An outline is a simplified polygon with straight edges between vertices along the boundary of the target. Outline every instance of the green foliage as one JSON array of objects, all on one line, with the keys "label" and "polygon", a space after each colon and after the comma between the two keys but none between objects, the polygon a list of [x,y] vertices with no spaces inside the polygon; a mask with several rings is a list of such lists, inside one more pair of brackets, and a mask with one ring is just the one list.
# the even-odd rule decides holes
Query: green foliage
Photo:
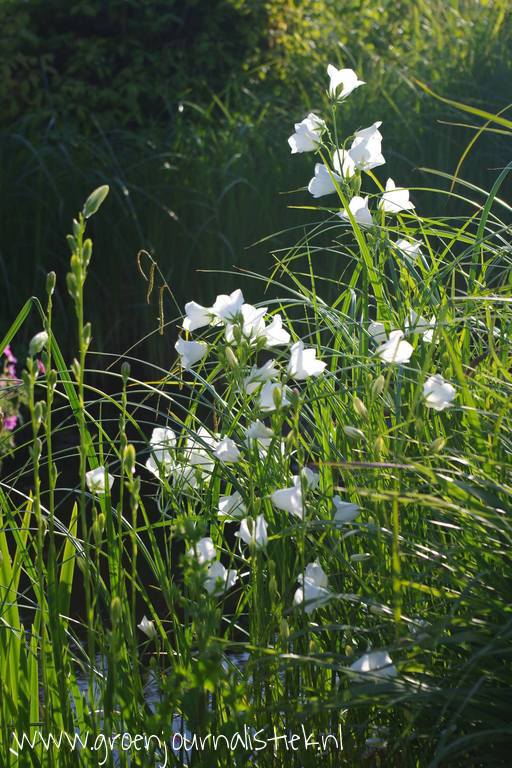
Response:
[{"label": "green foliage", "polygon": [[169,118],[170,103],[187,90],[199,95],[204,88],[220,89],[230,72],[242,64],[248,48],[255,44],[254,11],[248,24],[246,4],[224,0],[193,0],[185,4],[176,0],[113,0],[107,3],[79,0],[69,5],[58,0],[34,0],[29,5],[21,0],[3,0],[0,39],[0,99],[3,123],[31,114],[37,115],[39,121],[64,117],[78,122],[82,129],[90,130],[90,114],[100,115],[105,126],[145,127]]}]

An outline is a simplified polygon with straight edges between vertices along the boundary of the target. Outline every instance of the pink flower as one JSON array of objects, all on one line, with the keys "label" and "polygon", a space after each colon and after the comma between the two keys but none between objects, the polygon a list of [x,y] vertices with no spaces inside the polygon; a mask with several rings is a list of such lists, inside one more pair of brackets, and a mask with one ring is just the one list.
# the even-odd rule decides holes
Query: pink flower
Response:
[{"label": "pink flower", "polygon": [[3,420],[3,425],[5,429],[9,431],[12,431],[16,428],[18,416],[14,415],[11,416],[5,416]]},{"label": "pink flower", "polygon": [[13,354],[10,345],[9,345],[4,348],[3,354],[6,356],[8,364],[9,363],[15,364],[17,363],[17,359]]}]

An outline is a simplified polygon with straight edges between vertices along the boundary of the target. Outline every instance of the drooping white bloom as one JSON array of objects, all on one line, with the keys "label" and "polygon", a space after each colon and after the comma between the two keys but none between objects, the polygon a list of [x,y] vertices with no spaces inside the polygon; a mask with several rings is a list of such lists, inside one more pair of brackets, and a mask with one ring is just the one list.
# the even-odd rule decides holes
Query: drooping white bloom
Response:
[{"label": "drooping white bloom", "polygon": [[332,597],[332,593],[328,588],[328,578],[319,563],[317,561],[307,564],[304,574],[300,574],[297,580],[302,586],[296,590],[293,601],[294,605],[300,605],[304,603],[304,609],[308,614],[325,604]]},{"label": "drooping white bloom", "polygon": [[367,171],[386,163],[381,151],[382,135],[379,130],[382,123],[379,121],[366,128],[358,131],[354,134],[354,139],[349,150],[350,156],[357,170]]},{"label": "drooping white bloom", "polygon": [[402,238],[397,241],[393,244],[412,265],[421,254],[421,242],[415,240],[409,241],[403,238]]},{"label": "drooping white bloom", "polygon": [[191,467],[196,468],[200,471],[208,474],[212,472],[214,467],[214,460],[212,455],[218,443],[217,438],[209,433],[207,429],[201,426],[194,435],[190,435],[187,439],[184,452],[184,462]]},{"label": "drooping white bloom", "polygon": [[304,508],[300,476],[293,476],[293,486],[275,491],[271,494],[271,501],[277,508],[290,513],[301,519],[304,517]]},{"label": "drooping white bloom", "polygon": [[148,620],[146,616],[144,615],[141,621],[136,627],[141,630],[148,638],[153,639],[157,636],[157,631],[154,623],[152,620]]},{"label": "drooping white bloom", "polygon": [[[204,467],[196,468],[195,465],[183,463],[176,463],[169,469],[172,475],[174,487],[182,492],[185,492],[197,488],[199,481],[203,476],[200,470]],[[149,470],[149,459],[146,465]],[[168,467],[164,467],[164,471],[166,471]],[[206,473],[207,480],[209,476]],[[154,473],[159,476],[157,472]]]},{"label": "drooping white bloom", "polygon": [[345,99],[354,90],[366,82],[358,80],[356,73],[351,69],[346,68],[342,69],[337,69],[333,64],[328,64],[327,71],[330,81],[328,91],[330,96],[338,100]]},{"label": "drooping white bloom", "polygon": [[172,429],[165,427],[158,427],[153,429],[150,441],[151,450],[153,455],[158,462],[162,463],[168,460],[172,450],[176,444],[176,435]]},{"label": "drooping white bloom", "polygon": [[241,495],[237,490],[232,494],[219,497],[218,517],[224,517],[239,518],[247,511]]},{"label": "drooping white bloom", "polygon": [[213,454],[223,463],[234,463],[240,460],[240,451],[237,445],[231,438],[226,436],[220,440]]},{"label": "drooping white bloom", "polygon": [[312,470],[308,467],[304,467],[300,472],[300,476],[306,488],[313,490],[318,489],[320,481],[320,474]]},{"label": "drooping white bloom", "polygon": [[253,366],[249,374],[244,380],[243,389],[247,394],[251,394],[259,388],[261,384],[279,375],[279,370],[274,366],[275,360],[268,360],[262,367]]},{"label": "drooping white bloom", "polygon": [[209,566],[204,584],[206,589],[210,595],[215,596],[220,595],[232,587],[236,582],[238,577],[236,569],[226,569],[220,561],[215,561]]},{"label": "drooping white bloom", "polygon": [[271,428],[265,426],[260,420],[256,420],[249,425],[245,431],[245,441],[249,448],[256,444],[264,450],[268,450],[274,437],[274,433]]},{"label": "drooping white bloom", "polygon": [[404,340],[404,333],[400,330],[392,330],[388,339],[376,350],[376,354],[382,361],[388,363],[401,364],[408,363],[413,352],[413,346]]},{"label": "drooping white bloom", "polygon": [[337,191],[336,190],[334,180],[339,184],[342,180],[341,176],[333,171],[330,171],[326,165],[322,163],[316,163],[315,166],[314,175],[311,179],[308,185],[308,190],[313,197],[317,198],[331,194]]},{"label": "drooping white bloom", "polygon": [[295,133],[288,138],[288,143],[291,148],[291,154],[298,153],[315,151],[321,142],[321,137],[326,127],[325,121],[313,113],[309,113],[302,121],[294,124]]},{"label": "drooping white bloom", "polygon": [[41,352],[48,342],[49,337],[47,331],[41,331],[34,335],[29,344],[29,355],[33,356]]},{"label": "drooping white bloom", "polygon": [[350,670],[358,673],[369,674],[375,677],[386,678],[396,677],[398,673],[387,651],[372,651],[363,655],[350,666]]},{"label": "drooping white bloom", "polygon": [[384,324],[380,322],[375,321],[370,323],[368,327],[368,332],[376,343],[381,343],[387,340],[387,335],[386,330]]},{"label": "drooping white bloom", "polygon": [[334,520],[336,523],[341,524],[352,522],[358,515],[360,511],[360,507],[354,503],[343,501],[339,495],[335,495],[332,500],[335,509]]},{"label": "drooping white bloom", "polygon": [[212,321],[212,309],[203,306],[193,301],[189,301],[185,306],[185,311],[186,315],[182,323],[182,328],[187,331],[191,332],[205,326],[209,325]]},{"label": "drooping white bloom", "polygon": [[161,459],[157,461],[153,455],[150,455],[145,464],[146,468],[159,479],[163,478],[168,478],[174,470],[175,465],[170,455],[166,455]]},{"label": "drooping white bloom", "polygon": [[216,550],[211,537],[204,537],[197,542],[188,551],[189,556],[195,558],[200,566],[215,559],[216,555]]},{"label": "drooping white bloom", "polygon": [[413,310],[410,310],[409,316],[405,322],[405,327],[408,332],[415,334],[422,334],[423,340],[429,343],[433,341],[433,336],[436,325],[436,317],[432,316],[430,322],[417,313]]},{"label": "drooping white bloom", "polygon": [[401,211],[414,209],[414,205],[409,198],[409,190],[402,188],[397,188],[392,178],[388,178],[384,192],[379,203],[379,208],[385,212],[390,213],[397,213]]},{"label": "drooping white bloom", "polygon": [[267,307],[256,308],[252,305],[244,303],[240,308],[238,313],[241,318],[241,324],[229,323],[226,324],[226,341],[231,344],[235,339],[235,327],[239,327],[243,336],[248,340],[254,341],[264,333],[265,327],[264,317],[267,312]]},{"label": "drooping white bloom", "polygon": [[211,309],[213,315],[221,321],[229,321],[234,319],[239,314],[244,303],[244,298],[241,289],[237,289],[228,295],[223,294],[217,296],[215,301]]},{"label": "drooping white bloom", "polygon": [[267,348],[271,348],[275,346],[279,346],[288,344],[290,340],[290,334],[283,327],[283,323],[281,315],[277,314],[272,317],[271,322],[265,327],[261,335],[265,339]]},{"label": "drooping white bloom", "polygon": [[428,378],[423,387],[423,395],[426,406],[434,409],[437,411],[441,411],[451,406],[452,402],[456,396],[456,390],[454,386],[448,382],[439,374],[435,374]]},{"label": "drooping white bloom", "polygon": [[258,548],[262,548],[266,547],[268,539],[267,526],[264,516],[261,514],[254,519],[249,517],[241,521],[240,527],[239,531],[234,535],[238,537],[248,545],[252,545]]},{"label": "drooping white bloom", "polygon": [[[87,485],[90,492],[97,495],[103,495],[106,493],[105,476],[106,475],[105,468],[106,467],[100,466],[90,470],[85,475]],[[109,490],[111,490],[114,482],[114,477],[108,473],[107,476]]]},{"label": "drooping white bloom", "polygon": [[267,381],[262,387],[259,397],[259,406],[262,411],[273,411],[280,407],[286,407],[290,405],[290,402],[287,397],[288,388],[277,382]]},{"label": "drooping white bloom", "polygon": [[[363,227],[371,227],[373,224],[373,219],[368,206],[368,196],[364,198],[360,196],[354,196],[350,201],[348,207],[354,218],[359,225]],[[345,209],[338,214],[341,219],[346,221],[350,221],[349,216]]]},{"label": "drooping white bloom", "polygon": [[175,349],[181,358],[181,364],[184,369],[188,370],[203,358],[207,354],[208,348],[207,344],[203,342],[189,341],[179,338],[175,345]]},{"label": "drooping white bloom", "polygon": [[316,359],[316,351],[313,347],[305,349],[301,339],[292,345],[290,352],[290,359],[287,370],[290,377],[298,381],[306,380],[311,377],[316,377],[322,374],[326,366],[325,362]]},{"label": "drooping white bloom", "polygon": [[334,151],[332,158],[333,167],[337,174],[344,178],[349,178],[353,176],[355,172],[355,164],[350,152],[341,148],[339,148]]}]

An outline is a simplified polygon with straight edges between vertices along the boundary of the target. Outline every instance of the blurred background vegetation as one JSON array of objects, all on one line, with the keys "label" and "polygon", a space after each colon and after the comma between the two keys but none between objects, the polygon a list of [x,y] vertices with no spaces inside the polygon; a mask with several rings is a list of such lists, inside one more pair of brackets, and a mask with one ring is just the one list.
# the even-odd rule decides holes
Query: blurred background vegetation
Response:
[{"label": "blurred background vegetation", "polygon": [[[241,284],[251,299],[251,287],[236,277],[214,272],[238,267],[263,271],[272,261],[269,250],[296,241],[296,233],[285,233],[259,245],[252,244],[271,233],[305,225],[308,216],[287,206],[309,202],[307,193],[281,194],[304,186],[312,174],[312,155],[291,158],[286,140],[294,124],[310,110],[325,110],[326,64],[352,67],[369,85],[357,91],[342,109],[348,132],[382,119],[387,163],[378,177],[413,187],[448,187],[450,181],[418,169],[427,167],[451,173],[475,131],[470,119],[424,93],[416,81],[426,82],[438,93],[497,113],[512,101],[512,8],[507,0],[206,0],[0,0],[0,271],[4,288],[0,310],[2,326],[8,323],[29,293],[41,293],[47,270],[55,269],[59,275],[60,328],[65,329],[70,319],[63,278],[68,257],[65,239],[73,214],[94,187],[107,182],[112,188],[103,216],[94,222],[95,256],[88,314],[93,323],[96,349],[121,351],[158,327],[156,291],[148,308],[145,285],[135,258],[141,247],[154,255],[179,305],[191,298],[209,303],[219,290]],[[497,131],[484,133],[462,166],[461,176],[486,189],[511,157],[506,138]],[[162,337],[154,334],[138,349],[158,364],[170,364],[172,327]],[[439,198],[423,190],[413,194],[423,214],[457,214],[456,204],[449,200],[441,211]],[[179,311],[166,296],[166,319],[171,320]],[[329,264],[333,277],[341,266]]]}]

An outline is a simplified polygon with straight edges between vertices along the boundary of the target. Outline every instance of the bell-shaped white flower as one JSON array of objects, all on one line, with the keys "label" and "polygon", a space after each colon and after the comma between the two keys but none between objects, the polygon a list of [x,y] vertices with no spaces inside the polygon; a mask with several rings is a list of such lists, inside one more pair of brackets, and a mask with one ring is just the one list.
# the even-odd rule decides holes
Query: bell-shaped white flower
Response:
[{"label": "bell-shaped white flower", "polygon": [[409,198],[409,190],[402,188],[397,188],[392,178],[388,178],[384,192],[379,203],[379,208],[385,212],[390,213],[398,213],[401,211],[414,209],[414,205]]},{"label": "bell-shaped white flower", "polygon": [[99,466],[99,467],[89,470],[85,476],[87,487],[92,494],[98,495],[105,495],[106,491],[105,476],[107,476],[108,486],[109,490],[111,490],[114,482],[114,478],[111,474],[106,474],[104,466]]},{"label": "bell-shaped white flower", "polygon": [[320,481],[320,475],[316,472],[308,467],[305,467],[301,470],[300,475],[301,481],[304,483],[305,487],[311,490],[315,490],[318,489]]},{"label": "bell-shaped white flower", "polygon": [[229,344],[235,341],[235,327],[238,327],[243,336],[249,341],[253,341],[262,336],[265,330],[265,325],[264,318],[269,308],[265,307],[257,308],[252,305],[243,303],[239,311],[239,315],[241,318],[241,324],[229,323],[226,326],[226,340]]},{"label": "bell-shaped white flower", "polygon": [[417,313],[413,310],[410,310],[409,316],[405,322],[405,330],[414,334],[421,334],[424,341],[431,343],[433,339],[433,336],[436,325],[436,319],[433,315],[430,322]]},{"label": "bell-shaped white flower", "polygon": [[214,451],[214,455],[223,463],[234,463],[239,461],[241,455],[238,447],[234,441],[229,437],[226,436],[219,441]]},{"label": "bell-shaped white flower", "polygon": [[354,135],[354,139],[350,148],[349,153],[357,170],[367,171],[386,163],[381,151],[382,135],[379,130],[382,123],[379,121],[364,129],[357,131]]},{"label": "bell-shaped white flower", "polygon": [[380,322],[374,321],[369,324],[368,328],[368,332],[372,337],[375,342],[379,344],[384,342],[388,339],[387,334],[384,324]]},{"label": "bell-shaped white flower", "polygon": [[186,315],[182,323],[182,328],[190,332],[211,324],[212,320],[212,309],[203,306],[192,300],[185,305],[185,311]]},{"label": "bell-shaped white flower", "polygon": [[295,133],[288,138],[288,143],[291,148],[291,154],[315,151],[321,142],[322,135],[326,128],[325,121],[313,113],[309,113],[302,121],[294,124]]},{"label": "bell-shaped white flower", "polygon": [[341,100],[346,98],[357,88],[366,82],[360,81],[354,71],[347,68],[339,69],[330,63],[327,68],[327,72],[330,80],[328,91],[331,98]]},{"label": "bell-shaped white flower", "polygon": [[290,340],[290,333],[283,328],[283,323],[281,315],[277,314],[272,317],[271,322],[265,326],[260,336],[265,339],[265,344],[266,348],[271,348],[276,346],[280,346],[288,344]]},{"label": "bell-shaped white flower", "polygon": [[187,439],[184,450],[183,459],[186,464],[204,473],[209,474],[213,471],[214,465],[213,453],[218,443],[217,438],[210,434],[206,428],[201,426],[194,435],[190,435]]},{"label": "bell-shaped white flower", "polygon": [[146,468],[159,479],[168,478],[175,468],[175,464],[170,454],[163,455],[161,459],[156,460],[154,455],[149,456],[145,464]]},{"label": "bell-shaped white flower", "polygon": [[267,526],[264,516],[260,514],[254,519],[249,517],[242,520],[240,525],[240,529],[235,535],[250,546],[254,546],[259,549],[266,547],[268,539]]},{"label": "bell-shaped white flower", "polygon": [[260,392],[258,404],[261,410],[269,412],[289,406],[291,401],[287,398],[288,388],[277,382],[267,381],[262,387]]},{"label": "bell-shaped white flower", "polygon": [[454,386],[448,382],[439,374],[435,374],[428,378],[423,387],[423,394],[425,405],[437,411],[441,411],[451,406],[453,401],[456,396],[456,390]]},{"label": "bell-shaped white flower", "polygon": [[308,190],[314,198],[319,198],[336,192],[334,180],[339,184],[342,180],[341,176],[333,171],[330,171],[324,163],[317,163],[315,166],[314,176],[310,181],[308,185]]},{"label": "bell-shaped white flower", "polygon": [[350,523],[359,515],[360,507],[354,503],[343,501],[339,495],[335,495],[332,500],[335,509],[334,518],[335,523],[340,524]]},{"label": "bell-shaped white flower", "polygon": [[149,639],[154,639],[157,635],[157,631],[154,623],[152,620],[148,620],[146,616],[144,615],[141,621],[136,627],[141,630]]},{"label": "bell-shaped white flower", "polygon": [[334,151],[332,158],[333,168],[339,176],[346,179],[352,177],[355,172],[355,164],[350,152],[341,148],[339,148]]},{"label": "bell-shaped white flower", "polygon": [[244,379],[243,388],[247,394],[252,394],[264,383],[279,375],[279,370],[274,366],[275,360],[268,360],[262,367],[253,366],[248,376]]},{"label": "bell-shaped white flower", "polygon": [[[194,465],[183,463],[174,463],[170,469],[175,489],[184,493],[195,489],[203,477],[209,478],[209,474],[203,475],[200,470]],[[147,468],[153,471],[149,465],[149,459],[146,464]],[[168,471],[165,465],[162,471]],[[159,477],[159,472],[153,472]]]},{"label": "bell-shaped white flower", "polygon": [[[354,196],[350,201],[348,207],[357,223],[362,227],[369,227],[373,226],[373,219],[368,206],[368,196],[364,198],[360,196]],[[346,221],[350,221],[348,212],[344,210],[338,214],[341,219]]]},{"label": "bell-shaped white flower", "polygon": [[359,673],[368,674],[375,677],[384,678],[391,678],[396,677],[398,673],[387,651],[372,651],[363,655],[350,666],[350,670]]},{"label": "bell-shaped white flower", "polygon": [[164,462],[169,458],[171,451],[175,448],[176,442],[176,435],[172,429],[165,427],[158,427],[153,429],[150,441],[151,450],[153,455],[158,462]]},{"label": "bell-shaped white flower", "polygon": [[394,330],[389,334],[389,339],[382,344],[376,351],[376,355],[385,363],[392,363],[398,365],[408,363],[413,352],[413,348],[411,344],[404,339],[404,333],[400,330]]},{"label": "bell-shaped white flower", "polygon": [[204,585],[209,594],[213,596],[217,596],[222,594],[229,589],[236,583],[238,576],[237,571],[233,569],[226,569],[220,561],[215,561],[208,567],[207,576],[205,580]]},{"label": "bell-shaped white flower", "polygon": [[250,448],[255,445],[264,450],[264,451],[268,450],[274,437],[274,433],[271,428],[265,426],[260,420],[256,420],[247,427],[245,431],[245,439],[246,445]]},{"label": "bell-shaped white flower", "polygon": [[218,510],[218,517],[222,518],[226,517],[231,518],[241,518],[246,512],[246,507],[241,495],[237,490],[232,494],[219,497]]},{"label": "bell-shaped white flower", "polygon": [[200,566],[215,559],[216,555],[216,550],[211,537],[204,537],[194,544],[188,551],[189,556],[195,558]]},{"label": "bell-shaped white flower", "polygon": [[277,490],[272,493],[270,498],[273,505],[278,508],[291,514],[301,519],[304,519],[304,506],[300,476],[293,476],[293,486]]},{"label": "bell-shaped white flower", "polygon": [[287,370],[289,376],[298,381],[306,380],[311,377],[316,377],[322,374],[326,366],[325,362],[316,359],[316,351],[313,347],[305,349],[301,339],[292,345],[290,352],[290,359]]},{"label": "bell-shaped white flower", "polygon": [[175,349],[180,357],[180,361],[182,366],[185,370],[189,370],[194,365],[204,358],[208,351],[208,347],[206,343],[203,342],[189,341],[179,338],[175,345]]},{"label": "bell-shaped white flower", "polygon": [[302,586],[296,590],[293,601],[295,605],[300,605],[304,603],[304,609],[308,614],[319,608],[332,598],[332,593],[328,587],[328,578],[319,563],[317,561],[307,564],[304,574],[300,574],[297,580]]},{"label": "bell-shaped white flower", "polygon": [[421,254],[421,242],[415,240],[409,241],[401,237],[394,245],[406,259],[409,263],[414,264],[417,259]]},{"label": "bell-shaped white flower", "polygon": [[228,295],[218,295],[211,309],[212,314],[219,320],[223,322],[233,320],[241,311],[242,306],[244,303],[244,298],[241,289],[237,289]]}]

